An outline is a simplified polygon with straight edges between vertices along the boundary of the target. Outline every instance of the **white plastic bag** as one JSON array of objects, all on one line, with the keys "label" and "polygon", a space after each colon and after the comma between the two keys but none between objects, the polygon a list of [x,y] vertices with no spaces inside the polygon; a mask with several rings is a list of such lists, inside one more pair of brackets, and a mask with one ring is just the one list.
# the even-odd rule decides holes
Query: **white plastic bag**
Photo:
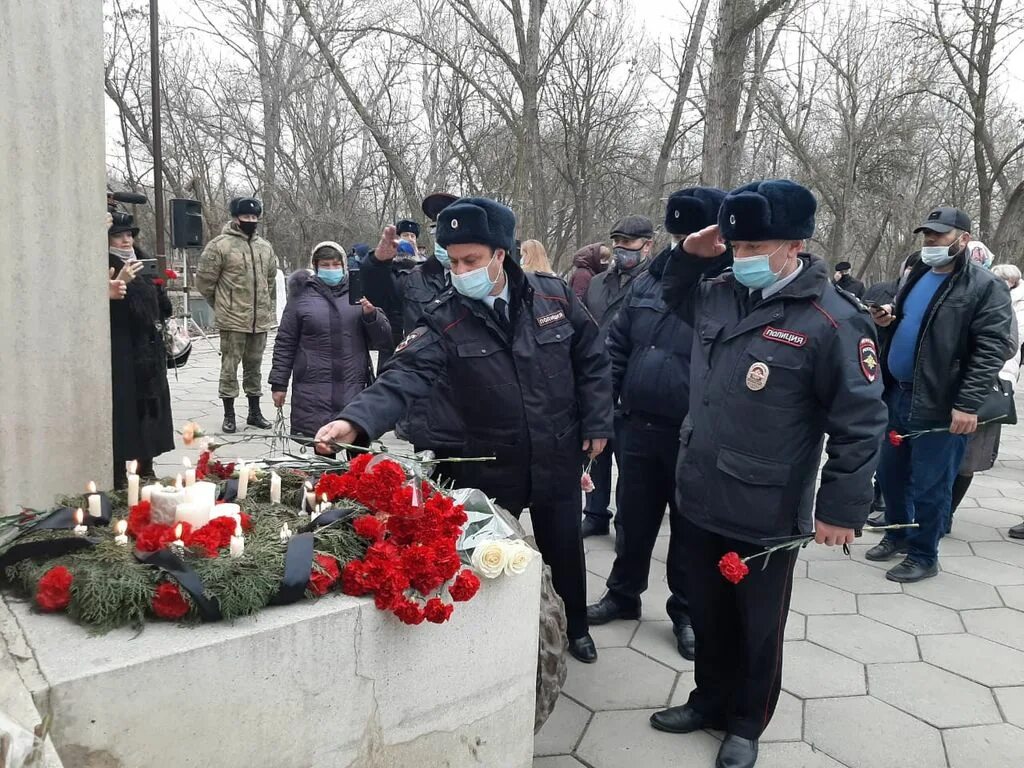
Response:
[{"label": "white plastic bag", "polygon": [[23,728],[4,713],[0,711],[0,768],[23,768],[33,753],[36,740],[33,733]]}]

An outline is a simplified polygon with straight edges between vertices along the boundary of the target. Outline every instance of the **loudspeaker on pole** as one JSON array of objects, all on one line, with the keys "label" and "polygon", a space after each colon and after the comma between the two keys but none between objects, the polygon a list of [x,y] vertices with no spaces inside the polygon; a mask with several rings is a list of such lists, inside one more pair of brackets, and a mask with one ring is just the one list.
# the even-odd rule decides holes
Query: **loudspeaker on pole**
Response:
[{"label": "loudspeaker on pole", "polygon": [[177,249],[198,248],[204,245],[202,206],[200,202],[192,199],[175,198],[170,200],[171,224],[171,247]]}]

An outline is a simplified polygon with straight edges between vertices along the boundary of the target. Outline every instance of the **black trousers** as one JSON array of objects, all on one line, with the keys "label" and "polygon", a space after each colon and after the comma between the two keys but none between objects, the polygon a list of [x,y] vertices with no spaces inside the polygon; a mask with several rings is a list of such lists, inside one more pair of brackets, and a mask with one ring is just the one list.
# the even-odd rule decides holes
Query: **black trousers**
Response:
[{"label": "black trousers", "polygon": [[727,552],[734,551],[743,557],[763,551],[763,546],[731,539],[700,528],[687,520],[682,520],[682,547],[687,557],[686,580],[693,627],[696,637],[695,688],[690,694],[688,704],[711,720],[724,723],[729,733],[751,739],[758,738],[772,718],[781,689],[784,632],[790,601],[797,550],[781,551],[772,555],[765,570],[761,570],[764,560],[759,558],[750,564],[750,573],[737,586],[727,582],[718,570],[718,561]]},{"label": "black trousers", "polygon": [[620,473],[619,488],[619,507],[614,522],[616,533],[615,547],[616,558],[607,583],[609,594],[623,606],[640,608],[642,594],[648,586],[652,554],[667,506],[670,510],[671,537],[667,566],[669,587],[672,593],[667,604],[667,610],[675,626],[689,623],[689,611],[686,595],[684,554],[680,545],[683,534],[680,530],[675,497],[675,468],[679,445],[679,425],[667,425],[630,417],[617,421],[616,440]]}]

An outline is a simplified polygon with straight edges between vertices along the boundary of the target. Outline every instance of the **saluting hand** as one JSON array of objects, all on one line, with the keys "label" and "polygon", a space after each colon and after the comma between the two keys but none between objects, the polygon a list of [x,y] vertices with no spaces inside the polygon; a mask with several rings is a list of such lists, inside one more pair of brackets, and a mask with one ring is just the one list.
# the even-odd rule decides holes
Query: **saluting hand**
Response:
[{"label": "saluting hand", "polygon": [[684,251],[689,254],[701,258],[715,258],[723,254],[726,250],[725,243],[721,237],[718,225],[712,225],[687,236],[682,245]]},{"label": "saluting hand", "polygon": [[326,454],[332,454],[337,452],[336,444],[342,443],[353,444],[358,435],[357,430],[351,422],[344,420],[337,420],[324,425],[317,433],[315,437],[315,449],[317,453]]},{"label": "saluting hand", "polygon": [[395,226],[391,225],[384,228],[381,238],[374,252],[374,258],[380,261],[391,261],[395,259],[397,255],[397,231]]},{"label": "saluting hand", "polygon": [[840,546],[852,543],[855,538],[855,533],[853,529],[836,526],[826,523],[821,520],[816,518],[815,523],[815,542],[819,544],[824,544],[828,546]]},{"label": "saluting hand", "polygon": [[604,438],[587,439],[583,441],[582,449],[589,457],[592,460],[601,454],[606,447],[608,440]]}]

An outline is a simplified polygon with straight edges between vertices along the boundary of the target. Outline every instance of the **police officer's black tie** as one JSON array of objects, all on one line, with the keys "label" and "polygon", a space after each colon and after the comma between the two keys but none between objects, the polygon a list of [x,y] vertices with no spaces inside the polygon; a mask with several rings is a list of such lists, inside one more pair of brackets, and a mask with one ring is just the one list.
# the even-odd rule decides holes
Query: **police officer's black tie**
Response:
[{"label": "police officer's black tie", "polygon": [[508,303],[501,297],[495,299],[493,310],[499,325],[503,331],[509,331],[510,326],[508,314]]}]

